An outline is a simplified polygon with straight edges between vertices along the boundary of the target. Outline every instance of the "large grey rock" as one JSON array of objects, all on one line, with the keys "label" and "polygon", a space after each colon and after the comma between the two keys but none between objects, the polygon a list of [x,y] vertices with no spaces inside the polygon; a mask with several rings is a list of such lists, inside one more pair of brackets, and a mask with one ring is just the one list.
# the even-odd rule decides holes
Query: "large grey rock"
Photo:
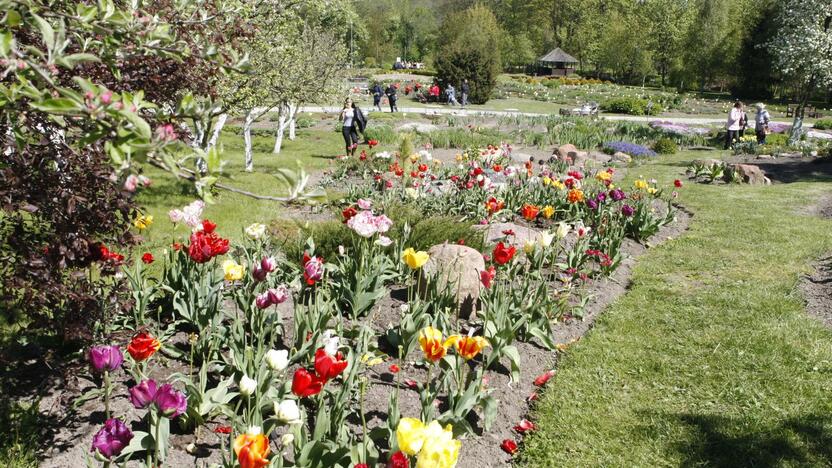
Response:
[{"label": "large grey rock", "polygon": [[632,157],[629,155],[625,153],[621,152],[617,152],[611,157],[611,162],[616,163],[628,164],[632,162]]},{"label": "large grey rock", "polygon": [[[460,303],[460,314],[466,318],[472,315],[479,297],[480,289],[480,273],[486,269],[484,260],[481,253],[471,247],[445,243],[431,247],[428,251],[430,258],[420,270],[422,277],[421,285],[427,284],[427,279],[436,279],[438,288],[441,291],[450,286],[452,292],[456,295]],[[423,297],[427,295],[426,287],[421,290]]]},{"label": "large grey rock", "polygon": [[595,161],[600,164],[606,164],[613,160],[611,156],[605,153],[596,151],[592,151],[588,153],[588,158]]},{"label": "large grey rock", "polygon": [[574,160],[578,153],[578,149],[574,145],[570,144],[564,144],[555,149],[554,153],[558,158],[562,160],[568,158]]},{"label": "large grey rock", "polygon": [[[536,239],[539,232],[538,230],[525,226],[513,223],[493,223],[483,227],[485,230],[485,241],[486,245],[493,245],[499,242],[505,242],[521,249],[526,241],[532,241]],[[503,233],[509,231],[515,233],[511,237]]]},{"label": "large grey rock", "polygon": [[745,183],[752,185],[770,185],[771,183],[770,179],[766,177],[764,171],[755,165],[741,164],[733,164],[731,167],[737,176]]},{"label": "large grey rock", "polygon": [[410,131],[414,131],[420,134],[425,134],[430,133],[438,129],[437,125],[415,122],[409,122],[411,123],[406,123],[397,128],[399,129],[397,130],[406,132]]}]

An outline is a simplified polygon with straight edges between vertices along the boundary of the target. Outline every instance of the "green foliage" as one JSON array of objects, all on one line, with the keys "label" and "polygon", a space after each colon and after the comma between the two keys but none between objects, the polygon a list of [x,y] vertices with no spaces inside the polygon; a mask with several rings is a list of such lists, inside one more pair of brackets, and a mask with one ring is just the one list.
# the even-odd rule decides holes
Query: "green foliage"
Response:
[{"label": "green foliage", "polygon": [[813,126],[815,129],[822,130],[827,130],[832,129],[832,119],[820,119],[815,122]]},{"label": "green foliage", "polygon": [[475,229],[472,223],[468,222],[462,222],[456,218],[445,216],[431,217],[415,223],[412,230],[410,245],[418,250],[425,250],[434,245],[445,243],[456,243],[461,240],[464,244],[482,252],[484,239],[483,231]]},{"label": "green foliage", "polygon": [[399,154],[401,158],[405,158],[415,153],[414,141],[414,137],[413,133],[408,132],[401,135],[400,139],[399,150]]},{"label": "green foliage", "polygon": [[452,84],[459,90],[464,79],[468,80],[470,88],[469,101],[474,104],[483,104],[489,100],[496,83],[497,76],[501,70],[500,43],[501,31],[493,14],[486,6],[476,5],[466,10],[449,15],[444,22],[441,35],[438,40],[435,61],[437,76],[442,82]]},{"label": "green foliage", "polygon": [[370,121],[368,124],[363,135],[368,139],[376,139],[382,144],[393,144],[397,142],[398,136],[395,130],[388,124],[381,124]]},{"label": "green foliage", "polygon": [[645,115],[656,115],[662,112],[662,106],[651,101],[644,99],[633,97],[622,97],[620,98],[615,98],[605,101],[601,106],[604,111],[638,116]]},{"label": "green foliage", "polygon": [[678,146],[675,140],[667,137],[663,137],[657,140],[653,146],[654,151],[659,154],[674,154],[678,152]]}]

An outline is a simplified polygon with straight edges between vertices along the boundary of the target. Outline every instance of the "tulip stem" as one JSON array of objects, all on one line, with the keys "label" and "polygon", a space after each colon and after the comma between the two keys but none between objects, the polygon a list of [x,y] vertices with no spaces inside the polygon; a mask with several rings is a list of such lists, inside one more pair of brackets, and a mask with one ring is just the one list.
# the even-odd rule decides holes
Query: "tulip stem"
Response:
[{"label": "tulip stem", "polygon": [[154,447],[155,457],[154,462],[154,466],[160,465],[160,452],[161,440],[160,442],[161,417],[156,416],[155,420],[155,424]]},{"label": "tulip stem", "polygon": [[110,407],[109,403],[111,386],[110,384],[109,371],[105,370],[103,374],[104,383],[103,381],[104,391],[105,418],[110,420]]}]

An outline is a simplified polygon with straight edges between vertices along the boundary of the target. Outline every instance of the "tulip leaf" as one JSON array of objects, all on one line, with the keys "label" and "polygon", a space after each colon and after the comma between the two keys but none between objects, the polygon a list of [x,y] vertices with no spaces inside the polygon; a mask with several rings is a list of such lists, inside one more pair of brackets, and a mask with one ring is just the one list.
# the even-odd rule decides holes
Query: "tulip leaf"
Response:
[{"label": "tulip leaf", "polygon": [[141,431],[133,431],[133,437],[130,442],[122,451],[118,459],[127,459],[132,454],[137,452],[150,450],[154,447],[153,438],[149,433]]},{"label": "tulip leaf", "polygon": [[95,388],[78,397],[73,403],[72,408],[77,409],[85,403],[103,397],[104,393],[103,388]]}]

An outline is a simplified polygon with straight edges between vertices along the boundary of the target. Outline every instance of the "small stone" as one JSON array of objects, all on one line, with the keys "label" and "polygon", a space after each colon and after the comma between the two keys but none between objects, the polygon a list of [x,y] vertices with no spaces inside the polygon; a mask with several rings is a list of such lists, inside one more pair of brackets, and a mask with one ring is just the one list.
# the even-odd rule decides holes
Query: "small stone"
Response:
[{"label": "small stone", "polygon": [[632,157],[629,155],[625,153],[621,152],[616,152],[612,157],[611,161],[615,163],[621,163],[628,164],[632,162]]}]

